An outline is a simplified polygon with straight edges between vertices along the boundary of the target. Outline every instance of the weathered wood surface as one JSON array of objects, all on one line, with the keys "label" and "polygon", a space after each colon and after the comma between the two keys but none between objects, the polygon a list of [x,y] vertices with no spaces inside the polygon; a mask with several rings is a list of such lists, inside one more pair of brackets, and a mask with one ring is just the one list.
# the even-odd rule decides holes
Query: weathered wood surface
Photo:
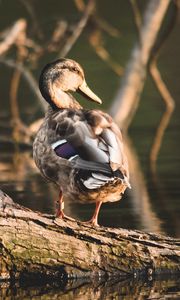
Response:
[{"label": "weathered wood surface", "polygon": [[0,191],[0,278],[5,280],[19,278],[28,278],[36,275],[39,277],[59,279],[65,279],[69,277],[92,277],[96,276],[101,277],[106,276],[110,277],[115,276],[123,277],[144,275],[165,274],[174,274],[180,272],[180,266],[179,262],[180,254],[180,241],[172,238],[144,232],[122,229],[102,228],[104,227],[95,228],[75,222],[67,222],[29,210],[16,204],[5,194]]}]

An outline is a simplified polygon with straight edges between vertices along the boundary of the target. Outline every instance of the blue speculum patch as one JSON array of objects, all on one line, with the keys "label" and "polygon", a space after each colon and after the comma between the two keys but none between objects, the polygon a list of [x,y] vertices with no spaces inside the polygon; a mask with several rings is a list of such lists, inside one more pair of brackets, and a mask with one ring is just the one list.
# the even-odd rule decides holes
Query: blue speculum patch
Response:
[{"label": "blue speculum patch", "polygon": [[64,143],[59,145],[55,148],[54,149],[55,153],[60,157],[67,159],[71,158],[71,157],[76,155],[77,153],[75,149],[67,142]]}]

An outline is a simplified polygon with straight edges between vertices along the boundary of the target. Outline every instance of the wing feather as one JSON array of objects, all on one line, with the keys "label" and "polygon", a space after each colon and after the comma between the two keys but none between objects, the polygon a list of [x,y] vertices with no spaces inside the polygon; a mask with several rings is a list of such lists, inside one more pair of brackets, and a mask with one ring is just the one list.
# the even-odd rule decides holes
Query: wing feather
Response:
[{"label": "wing feather", "polygon": [[103,112],[98,110],[91,110],[87,111],[83,110],[79,110],[75,111],[70,115],[68,110],[64,110],[63,112],[56,116],[54,120],[56,124],[54,126],[56,133],[56,139],[66,139],[76,150],[79,158],[72,159],[72,163],[76,167],[80,167],[84,169],[90,169],[97,172],[99,167],[102,171],[104,169],[107,174],[111,173],[107,167],[107,164],[111,166],[110,170],[116,171],[118,169],[128,177],[128,170],[127,159],[125,154],[123,150],[123,145],[122,140],[121,133],[117,125],[113,121],[111,117]]}]

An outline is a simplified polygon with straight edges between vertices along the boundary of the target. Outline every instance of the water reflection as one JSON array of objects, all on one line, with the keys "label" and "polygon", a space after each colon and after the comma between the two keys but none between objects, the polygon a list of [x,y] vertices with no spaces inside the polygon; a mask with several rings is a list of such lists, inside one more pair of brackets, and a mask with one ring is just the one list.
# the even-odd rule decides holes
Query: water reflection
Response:
[{"label": "water reflection", "polygon": [[42,299],[59,299],[63,300],[68,299],[68,300],[73,299],[84,300],[95,299],[129,299],[133,300],[142,299],[179,299],[180,295],[180,280],[176,279],[152,280],[122,280],[116,279],[118,280],[109,280],[105,282],[104,281],[94,280],[94,283],[87,280],[83,280],[69,281],[65,284],[61,283],[53,283],[53,286],[49,285],[49,284],[41,286],[36,285],[32,287],[26,285],[19,287],[17,286],[13,288],[5,284],[0,284],[0,297],[2,300],[13,299]]},{"label": "water reflection", "polygon": [[[152,196],[153,194],[152,200],[151,202],[157,212],[159,216],[159,218],[164,220],[161,225],[161,230],[168,235],[172,235],[172,228],[173,230],[173,235],[179,238],[180,234],[180,229],[179,206],[179,190],[178,186],[179,186],[178,178],[173,178],[173,183],[174,187],[169,189],[169,185],[172,184],[172,180],[169,176],[165,176],[164,180],[155,173],[150,172],[149,175],[149,192]],[[158,202],[158,207],[156,204],[157,200]]]},{"label": "water reflection", "polygon": [[55,197],[55,192],[37,173],[37,169],[34,162],[32,157],[31,150],[24,149],[24,145],[18,146],[12,142],[11,138],[7,137],[7,142],[1,143],[0,156],[0,175],[1,189],[6,192],[16,201],[22,205],[29,207],[34,210],[40,210],[38,211],[53,213],[54,204],[53,200]]},{"label": "water reflection", "polygon": [[147,186],[145,180],[144,175],[141,169],[140,163],[134,147],[130,139],[127,136],[126,141],[126,151],[128,154],[128,159],[130,167],[131,173],[131,180],[133,188],[131,192],[131,199],[132,209],[135,215],[138,215],[142,230],[151,231],[159,233],[163,233],[161,228],[161,224],[162,222],[152,207],[150,196],[148,192]]}]

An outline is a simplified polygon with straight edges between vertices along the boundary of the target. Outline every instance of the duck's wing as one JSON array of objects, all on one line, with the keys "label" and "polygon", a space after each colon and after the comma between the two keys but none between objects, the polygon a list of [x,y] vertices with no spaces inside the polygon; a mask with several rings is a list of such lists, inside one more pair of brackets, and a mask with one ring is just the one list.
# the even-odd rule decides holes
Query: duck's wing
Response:
[{"label": "duck's wing", "polygon": [[[85,110],[75,111],[65,110],[54,115],[51,121],[51,129],[55,132],[56,140],[52,145],[59,156],[72,160],[72,163],[76,163],[79,168],[99,170],[100,167],[107,171],[107,172],[119,170],[127,177],[129,177],[127,159],[123,149],[123,145],[121,133],[119,129],[110,116],[99,110],[95,110],[83,111]],[[71,159],[76,156],[75,160]]]},{"label": "duck's wing", "polygon": [[53,116],[53,121],[51,121],[51,125],[56,137],[56,141],[52,145],[57,155],[70,160],[74,168],[81,170],[86,170],[86,172],[81,175],[87,177],[88,171],[90,171],[91,175],[86,183],[88,185],[95,188],[95,186],[101,183],[107,182],[107,175],[110,181],[114,177],[129,178],[127,159],[123,149],[123,145],[121,133],[119,129],[110,116],[98,110],[80,111],[65,111],[58,113]]},{"label": "duck's wing", "polygon": [[126,155],[124,151],[122,136],[121,132],[117,125],[116,125],[111,117],[107,114],[99,110],[92,110],[86,112],[86,119],[88,124],[90,125],[93,132],[97,139],[98,137],[99,139],[99,147],[103,149],[104,144],[107,148],[107,150],[109,161],[109,163],[113,171],[119,170],[129,178],[128,164]]}]

